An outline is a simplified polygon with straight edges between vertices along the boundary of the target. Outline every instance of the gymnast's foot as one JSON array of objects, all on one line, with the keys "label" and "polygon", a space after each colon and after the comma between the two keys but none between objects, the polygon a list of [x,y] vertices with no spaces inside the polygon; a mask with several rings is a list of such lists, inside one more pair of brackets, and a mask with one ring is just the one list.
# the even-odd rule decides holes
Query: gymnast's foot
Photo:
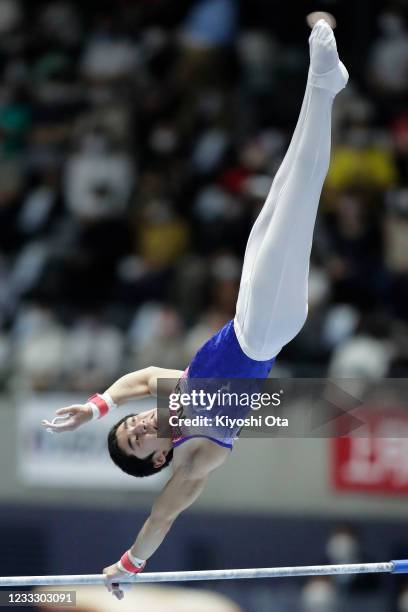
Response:
[{"label": "gymnast's foot", "polygon": [[328,90],[335,95],[346,86],[348,79],[348,72],[344,65],[339,59],[336,43],[333,31],[327,21],[320,19],[315,25],[309,38],[310,54],[310,60],[309,81],[313,86]]}]

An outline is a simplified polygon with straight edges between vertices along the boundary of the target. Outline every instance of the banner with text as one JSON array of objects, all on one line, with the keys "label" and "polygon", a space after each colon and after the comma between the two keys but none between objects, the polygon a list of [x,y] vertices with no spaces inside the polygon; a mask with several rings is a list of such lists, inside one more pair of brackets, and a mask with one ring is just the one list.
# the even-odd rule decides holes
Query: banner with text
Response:
[{"label": "banner with text", "polygon": [[367,410],[358,415],[364,422],[364,435],[334,438],[331,441],[332,467],[332,483],[335,490],[347,492],[363,492],[375,494],[402,495],[408,495],[408,410],[385,409],[374,405],[371,410]]}]

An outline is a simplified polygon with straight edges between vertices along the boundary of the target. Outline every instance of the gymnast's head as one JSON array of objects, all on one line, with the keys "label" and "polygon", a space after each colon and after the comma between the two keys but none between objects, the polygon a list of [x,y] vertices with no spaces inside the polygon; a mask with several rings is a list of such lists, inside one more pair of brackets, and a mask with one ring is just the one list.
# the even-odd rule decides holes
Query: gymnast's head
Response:
[{"label": "gymnast's head", "polygon": [[159,472],[171,462],[173,455],[172,445],[170,439],[157,437],[157,410],[153,409],[136,415],[132,414],[124,417],[112,427],[108,435],[108,448],[111,459],[121,470],[130,475],[138,477],[143,477],[153,475]]}]

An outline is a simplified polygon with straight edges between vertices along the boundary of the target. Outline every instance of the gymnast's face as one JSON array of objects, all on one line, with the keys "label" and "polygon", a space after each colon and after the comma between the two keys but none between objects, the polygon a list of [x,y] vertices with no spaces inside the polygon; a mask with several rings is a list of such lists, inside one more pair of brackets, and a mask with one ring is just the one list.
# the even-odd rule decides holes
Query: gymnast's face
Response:
[{"label": "gymnast's face", "polygon": [[153,409],[136,415],[130,415],[118,428],[116,434],[119,449],[125,454],[129,456],[135,456],[140,459],[144,459],[153,453],[153,463],[157,468],[165,461],[166,453],[169,449],[170,445],[169,440],[163,439],[157,437],[157,409]]}]

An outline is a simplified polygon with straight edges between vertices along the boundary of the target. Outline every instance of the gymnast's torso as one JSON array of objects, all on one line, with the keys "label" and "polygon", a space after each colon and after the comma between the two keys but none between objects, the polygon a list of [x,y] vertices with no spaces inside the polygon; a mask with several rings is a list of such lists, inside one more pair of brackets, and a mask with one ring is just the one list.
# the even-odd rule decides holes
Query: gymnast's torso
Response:
[{"label": "gymnast's torso", "polygon": [[[231,320],[218,331],[200,348],[180,379],[175,391],[183,393],[191,391],[194,386],[194,379],[262,379],[267,378],[276,358],[262,361],[253,360],[244,353],[240,346],[235,333],[233,320]],[[234,441],[239,433],[239,428],[234,429],[217,426],[211,427],[204,425],[201,429],[196,426],[192,428],[184,427],[173,428],[172,435],[173,449],[178,448],[187,441],[202,439],[225,449],[232,450]],[[186,416],[191,417],[207,414],[201,406],[197,408],[190,408],[190,413]],[[226,407],[215,407],[216,414],[222,414]],[[235,416],[245,416],[236,413],[230,406],[229,412],[233,411]],[[202,383],[198,383],[198,387],[202,388]],[[249,412],[246,408],[245,413]]]}]

